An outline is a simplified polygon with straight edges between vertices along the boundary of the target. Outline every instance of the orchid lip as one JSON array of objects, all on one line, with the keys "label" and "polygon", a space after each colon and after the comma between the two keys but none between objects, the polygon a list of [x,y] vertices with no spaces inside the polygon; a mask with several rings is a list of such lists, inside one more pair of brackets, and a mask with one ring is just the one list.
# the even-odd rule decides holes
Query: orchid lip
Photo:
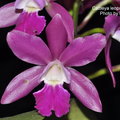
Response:
[{"label": "orchid lip", "polygon": [[65,72],[63,67],[60,61],[56,60],[48,64],[47,68],[46,66],[47,69],[45,69],[45,72],[41,78],[41,81],[42,79],[45,83],[53,86],[60,85],[61,84],[62,86],[64,82],[68,83],[68,79]]},{"label": "orchid lip", "polygon": [[29,13],[34,12],[36,12],[40,10],[39,8],[31,7],[26,7],[25,10],[26,11]]},{"label": "orchid lip", "polygon": [[24,9],[26,11],[29,13],[34,12],[36,12],[43,9],[43,8],[49,4],[46,0],[45,1],[44,6],[39,6],[39,2],[38,4],[36,0],[36,2],[33,0],[31,0],[31,1],[27,3]]},{"label": "orchid lip", "polygon": [[23,9],[25,11],[29,13],[34,12],[38,12],[40,9],[41,11],[41,9],[37,3],[38,2],[33,1],[35,0],[30,0],[28,1],[17,1],[15,5],[15,8],[18,9]]},{"label": "orchid lip", "polygon": [[28,12],[36,12],[40,10],[40,9],[36,2],[32,1],[31,1],[25,6],[24,10]]}]

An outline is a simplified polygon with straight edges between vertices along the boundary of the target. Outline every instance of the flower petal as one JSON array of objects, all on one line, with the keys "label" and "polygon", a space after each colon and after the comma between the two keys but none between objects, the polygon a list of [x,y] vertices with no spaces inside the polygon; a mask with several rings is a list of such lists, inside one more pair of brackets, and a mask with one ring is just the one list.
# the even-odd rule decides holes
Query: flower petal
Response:
[{"label": "flower petal", "polygon": [[71,68],[69,70],[71,73],[71,79],[70,88],[71,90],[80,101],[87,107],[92,110],[97,112],[101,112],[102,111],[102,107],[100,99],[97,91],[95,87],[89,79],[77,71]]},{"label": "flower petal", "polygon": [[7,40],[8,43],[10,48],[11,48],[13,52],[17,57],[26,62],[33,63],[31,64],[45,65],[50,61],[52,60],[51,54],[48,48],[44,42],[38,37],[31,35],[28,34],[20,31],[14,30],[13,31],[8,33]]},{"label": "flower petal", "polygon": [[17,22],[16,28],[14,29],[18,30],[28,33],[32,35],[36,35],[34,34],[38,35],[42,32],[46,24],[46,21],[44,16],[38,16],[38,12],[30,13],[25,12],[21,13],[21,14]]},{"label": "flower petal", "polygon": [[47,5],[47,0],[33,0],[36,1],[36,2],[39,6],[41,10],[42,9]]},{"label": "flower petal", "polygon": [[70,82],[70,72],[64,67],[60,61],[56,60],[54,61],[53,61],[49,63],[48,62],[48,66],[47,64],[43,72],[43,74],[41,78],[41,80],[44,80],[44,84],[45,83],[53,85],[66,83],[69,84]]},{"label": "flower petal", "polygon": [[76,39],[72,42],[70,44],[63,52],[60,57],[60,61],[63,62],[64,65],[67,66],[82,66],[87,64],[93,61],[94,61],[101,51],[105,46],[106,43],[105,36],[104,36],[101,34],[93,34],[95,35],[88,36],[84,38],[78,38]]},{"label": "flower petal", "polygon": [[68,41],[71,42],[73,40],[74,36],[74,26],[73,21],[71,16],[68,12],[68,11],[64,9],[66,8],[64,8],[60,5],[54,2],[50,2],[48,5],[47,7],[46,5],[46,9],[50,16],[53,17],[58,13],[59,14],[62,16],[63,23],[65,27],[68,34]]},{"label": "flower petal", "polygon": [[11,26],[15,24],[16,24],[16,22],[20,14],[16,13],[15,12],[14,2],[13,2],[11,3],[10,3],[6,5],[4,5],[4,6],[0,8],[0,28]]},{"label": "flower petal", "polygon": [[120,42],[120,30],[116,30],[112,37],[113,38],[119,42]]},{"label": "flower petal", "polygon": [[70,94],[60,85],[52,86],[45,84],[44,88],[43,89],[39,91],[34,93],[34,96],[36,100],[36,104],[35,108],[39,110],[37,111],[44,116],[50,116],[52,114],[51,111],[52,110],[56,111],[55,112],[55,115],[58,117],[60,117],[68,112],[69,110],[70,105],[69,104]]},{"label": "flower petal", "polygon": [[48,25],[46,29],[47,38],[49,46],[50,49],[52,54],[54,57],[54,58],[58,58],[65,48],[66,47],[67,39],[67,32],[63,24],[61,16],[58,14],[56,14],[53,18],[52,20]]},{"label": "flower petal", "polygon": [[109,36],[112,35],[113,35],[116,29],[117,29],[120,24],[120,17],[118,16],[112,15],[110,15],[106,17],[105,20],[104,28],[106,33],[107,38],[111,37]]},{"label": "flower petal", "polygon": [[1,102],[3,104],[8,104],[13,102],[25,96],[33,90],[36,86],[40,84],[41,81],[40,80],[41,75],[43,70],[44,70],[44,67],[35,66],[37,67],[33,67],[21,73],[14,78],[13,79],[9,84],[6,89],[2,97]]},{"label": "flower petal", "polygon": [[29,0],[16,0],[15,4],[15,8],[18,9],[24,9],[25,8],[27,3],[31,1]]},{"label": "flower petal", "polygon": [[54,99],[54,95],[55,97],[54,104],[54,108],[56,116],[59,117],[63,116],[64,115],[69,112],[70,104],[69,105],[70,96],[69,92],[62,87],[64,86],[59,86],[61,85],[55,87],[53,99]]},{"label": "flower petal", "polygon": [[108,39],[105,49],[105,56],[106,64],[112,78],[114,88],[116,85],[116,81],[114,75],[112,71],[112,68],[110,56],[110,53],[111,41],[112,43],[111,39]]}]

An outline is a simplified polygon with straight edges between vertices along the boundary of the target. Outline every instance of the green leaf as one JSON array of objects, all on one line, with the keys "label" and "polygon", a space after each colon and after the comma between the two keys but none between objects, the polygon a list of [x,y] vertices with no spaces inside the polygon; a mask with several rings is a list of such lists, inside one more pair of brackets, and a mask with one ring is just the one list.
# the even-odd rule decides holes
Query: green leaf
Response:
[{"label": "green leaf", "polygon": [[100,33],[105,34],[105,32],[104,28],[93,28],[85,32],[80,35],[77,36],[79,37],[83,37],[97,33]]},{"label": "green leaf", "polygon": [[35,111],[29,111],[31,112],[27,112],[25,113],[19,114],[15,116],[8,117],[4,118],[0,118],[0,120],[43,120],[45,118],[41,116]]},{"label": "green leaf", "polygon": [[68,115],[68,120],[97,120],[94,114],[95,113],[91,111],[84,107],[82,107],[84,106],[80,104],[78,100],[78,105],[74,99],[71,101],[71,107],[70,111]]}]

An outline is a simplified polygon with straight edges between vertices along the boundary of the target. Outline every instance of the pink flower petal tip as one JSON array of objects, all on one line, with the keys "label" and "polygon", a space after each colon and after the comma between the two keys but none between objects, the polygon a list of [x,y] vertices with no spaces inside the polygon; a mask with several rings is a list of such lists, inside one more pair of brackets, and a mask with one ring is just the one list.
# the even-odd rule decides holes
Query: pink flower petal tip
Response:
[{"label": "pink flower petal tip", "polygon": [[69,106],[70,108],[69,102],[70,98],[70,94],[60,85],[53,86],[49,85],[46,84],[44,88],[41,90],[37,92],[36,92],[33,94],[36,100],[36,104],[35,108],[39,111],[38,112],[44,116],[49,116],[53,113],[51,112],[52,110],[55,111],[55,115],[58,117],[60,117],[64,115],[68,112],[69,112]]},{"label": "pink flower petal tip", "polygon": [[38,13],[37,12],[31,13],[23,12],[20,16],[17,22],[16,27],[15,29],[18,30],[25,32],[32,35],[39,35],[43,30],[46,25],[46,21],[44,16],[38,16]]}]

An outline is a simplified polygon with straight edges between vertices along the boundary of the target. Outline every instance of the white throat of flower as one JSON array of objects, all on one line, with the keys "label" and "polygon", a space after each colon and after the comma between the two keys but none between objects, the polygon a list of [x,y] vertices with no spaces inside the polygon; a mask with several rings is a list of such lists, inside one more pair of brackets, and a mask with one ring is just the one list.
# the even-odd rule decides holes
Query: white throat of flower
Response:
[{"label": "white throat of flower", "polygon": [[62,65],[58,62],[55,61],[54,64],[52,61],[52,64],[50,63],[51,64],[48,69],[42,77],[41,79],[45,82],[44,83],[54,86],[59,85],[61,84],[62,86],[64,82],[68,83],[68,78],[66,76],[65,70],[64,70]]},{"label": "white throat of flower", "polygon": [[119,37],[120,33],[120,30],[117,30],[112,36],[112,38],[118,41],[119,43],[120,41],[120,35]]},{"label": "white throat of flower", "polygon": [[44,7],[44,6],[48,5],[48,2],[45,0],[46,1],[42,1],[44,2],[42,6],[40,7],[39,3],[38,3],[34,0],[16,0],[15,4],[15,8],[18,9],[22,9],[27,12],[29,13],[34,12],[36,12],[43,9]]},{"label": "white throat of flower", "polygon": [[25,11],[30,12],[35,12],[40,10],[40,8],[37,3],[33,0],[29,0],[31,1],[27,3],[24,9]]}]

